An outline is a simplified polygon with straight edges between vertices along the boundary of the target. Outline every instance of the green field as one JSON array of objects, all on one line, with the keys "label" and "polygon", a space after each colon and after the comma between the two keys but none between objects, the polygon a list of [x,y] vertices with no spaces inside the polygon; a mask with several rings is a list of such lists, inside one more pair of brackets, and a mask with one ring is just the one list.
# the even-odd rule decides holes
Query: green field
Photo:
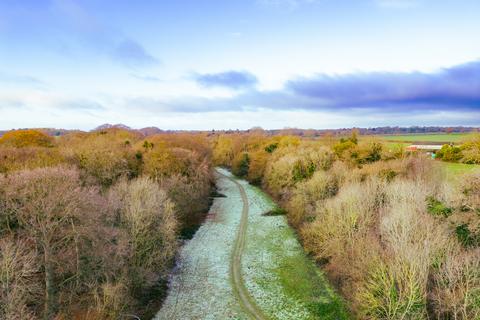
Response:
[{"label": "green field", "polygon": [[433,134],[415,134],[393,135],[379,135],[378,137],[384,140],[392,142],[392,141],[405,142],[434,142],[439,143],[437,142],[454,143],[459,143],[468,138],[473,134],[469,133],[453,133],[449,134],[443,133],[437,133]]},{"label": "green field", "polygon": [[447,174],[458,175],[466,173],[479,172],[480,172],[480,165],[470,164],[458,163],[444,162],[440,162],[447,172]]},{"label": "green field", "polygon": [[438,162],[445,171],[446,176],[446,181],[455,185],[462,183],[464,175],[471,173],[480,173],[480,165],[467,164],[459,163],[453,163],[438,161]]}]

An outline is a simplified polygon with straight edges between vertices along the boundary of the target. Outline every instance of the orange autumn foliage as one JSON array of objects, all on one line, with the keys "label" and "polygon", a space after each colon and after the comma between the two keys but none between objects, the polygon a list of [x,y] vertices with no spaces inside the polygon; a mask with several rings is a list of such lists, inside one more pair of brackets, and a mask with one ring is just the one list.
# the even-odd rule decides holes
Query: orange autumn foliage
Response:
[{"label": "orange autumn foliage", "polygon": [[26,147],[48,147],[52,146],[53,142],[53,138],[39,131],[38,130],[27,130],[13,130],[6,133],[0,138],[0,145],[8,146],[13,147],[19,148]]}]

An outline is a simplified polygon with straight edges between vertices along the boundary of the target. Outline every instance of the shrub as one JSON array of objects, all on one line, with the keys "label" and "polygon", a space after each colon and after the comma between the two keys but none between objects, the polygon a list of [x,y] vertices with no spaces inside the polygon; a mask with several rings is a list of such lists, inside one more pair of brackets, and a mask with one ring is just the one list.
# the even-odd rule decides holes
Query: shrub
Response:
[{"label": "shrub", "polygon": [[[117,130],[112,131],[107,131],[95,132],[84,135],[75,135],[69,136],[60,141],[63,151],[72,164],[76,165],[81,171],[83,180],[90,184],[98,184],[105,188],[110,186],[123,176],[131,178],[135,177],[139,175],[143,158],[139,157],[131,142],[136,137],[127,131]],[[129,140],[128,144],[124,143]]]},{"label": "shrub", "polygon": [[405,147],[402,143],[394,144],[389,143],[389,144],[383,147],[382,150],[382,159],[385,160],[401,159],[405,157],[406,156],[406,152]]},{"label": "shrub", "polygon": [[230,166],[233,159],[235,155],[233,148],[233,142],[232,138],[224,136],[220,136],[216,141],[213,150],[213,164],[219,165]]},{"label": "shrub", "polygon": [[285,194],[285,189],[303,180],[309,179],[316,170],[327,170],[331,168],[334,162],[334,154],[328,149],[322,146],[314,145],[303,148],[296,147],[280,150],[276,152],[273,160],[268,163],[265,172],[265,177],[264,182],[268,190],[277,195]]},{"label": "shrub", "polygon": [[273,209],[269,211],[264,214],[266,216],[276,216],[285,215],[287,214],[286,210],[278,206]]},{"label": "shrub", "polygon": [[268,159],[269,154],[263,150],[254,151],[249,153],[249,167],[247,179],[252,183],[257,185],[261,184],[264,176],[267,164],[269,157]]},{"label": "shrub", "polygon": [[265,151],[269,153],[273,153],[278,147],[278,143],[274,143],[270,144],[264,148]]},{"label": "shrub", "polygon": [[480,245],[480,233],[475,233],[471,231],[468,224],[464,224],[456,226],[455,231],[457,238],[461,244],[465,247],[476,247]]},{"label": "shrub", "polygon": [[471,210],[476,210],[480,209],[480,174],[469,174],[464,176],[461,183],[461,191],[464,198],[464,203],[462,204],[466,207]]},{"label": "shrub", "polygon": [[382,156],[383,145],[381,142],[374,140],[369,140],[371,141],[366,141],[359,143],[354,153],[351,154],[352,158],[355,158],[357,163],[362,164],[375,162],[381,160]]},{"label": "shrub", "polygon": [[465,149],[462,151],[462,157],[461,162],[467,164],[480,164],[480,146],[476,146],[475,148],[471,148]]},{"label": "shrub", "polygon": [[0,144],[9,147],[14,147],[18,148],[27,147],[48,147],[52,146],[53,142],[53,138],[39,131],[35,130],[14,130],[6,132],[3,136],[0,137]]},{"label": "shrub", "polygon": [[[94,230],[95,220],[92,216],[96,209],[100,211],[91,193],[95,190],[88,190],[80,187],[79,175],[76,170],[63,167],[57,167],[18,172],[9,176],[4,182],[5,197],[7,200],[5,204],[7,211],[14,213],[19,225],[17,233],[34,242],[34,246],[38,248],[38,259],[36,263],[41,267],[44,285],[44,301],[34,301],[39,304],[44,304],[44,316],[51,319],[56,313],[61,304],[60,299],[65,291],[68,292],[67,296],[71,297],[83,287],[75,287],[76,280],[83,280],[80,272],[82,257],[87,256],[88,246],[82,247],[79,242],[83,235],[88,240],[87,234],[80,235],[80,230],[89,229]],[[94,224],[90,228],[86,226],[90,223]]]},{"label": "shrub", "polygon": [[297,182],[310,178],[313,174],[315,172],[316,168],[315,164],[312,162],[308,162],[306,163],[300,159],[299,159],[294,162],[292,170],[293,182]]},{"label": "shrub", "polygon": [[446,255],[438,271],[434,276],[434,282],[435,286],[432,293],[432,303],[434,304],[435,316],[440,319],[478,319],[480,315],[480,250],[478,249],[468,252],[456,249]]},{"label": "shrub", "polygon": [[0,173],[8,173],[14,171],[26,169],[44,168],[45,167],[55,166],[66,163],[66,160],[58,148],[28,147],[19,148],[11,147],[0,147]]},{"label": "shrub", "polygon": [[360,314],[365,318],[370,319],[388,319],[392,320],[397,319],[425,319],[426,315],[426,301],[423,291],[422,284],[418,279],[415,268],[405,263],[396,263],[392,266],[379,262],[369,273],[367,280],[358,292],[357,300],[361,300]]},{"label": "shrub", "polygon": [[480,135],[477,134],[463,144],[461,146],[462,152],[462,160],[460,160],[464,163],[471,164],[480,164]]},{"label": "shrub", "polygon": [[35,304],[38,299],[41,299],[41,294],[42,290],[41,283],[38,278],[39,267],[35,251],[29,246],[25,240],[16,240],[11,236],[0,239],[0,318],[8,320],[21,319],[35,319],[34,315],[29,306]]},{"label": "shrub", "polygon": [[439,216],[448,217],[453,213],[453,209],[447,206],[438,200],[431,196],[427,197],[427,206],[429,213],[435,216]]},{"label": "shrub", "polygon": [[132,250],[132,256],[129,262],[131,268],[129,274],[134,290],[152,286],[161,276],[165,276],[167,270],[176,252],[177,245],[176,240],[177,223],[174,211],[174,204],[169,200],[165,191],[161,189],[156,183],[148,178],[142,177],[129,182],[125,180],[120,181],[110,192],[111,201],[116,205],[121,225],[127,232]]},{"label": "shrub", "polygon": [[421,155],[417,156],[409,157],[403,160],[404,174],[405,178],[410,180],[419,182],[419,185],[427,185],[433,195],[443,186],[445,179],[444,173],[439,166],[439,164],[425,156]]},{"label": "shrub", "polygon": [[[210,143],[206,138],[204,134],[176,133],[172,134],[161,134],[148,137],[148,141],[151,145],[155,146],[161,145],[169,149],[180,148],[189,150],[195,153],[202,158],[211,158],[212,153],[212,149]],[[144,144],[146,141],[140,143]]]},{"label": "shrub", "polygon": [[292,186],[294,182],[292,168],[297,159],[294,155],[286,154],[288,155],[283,155],[278,158],[273,160],[268,163],[265,172],[264,183],[267,189],[273,194],[277,196],[281,196],[285,194],[288,187]]},{"label": "shrub", "polygon": [[339,189],[340,185],[340,178],[333,172],[318,171],[313,174],[312,178],[303,182],[297,184],[293,190],[293,194],[287,206],[289,212],[288,216],[289,220],[294,226],[298,226],[303,223],[307,216],[311,216],[315,210],[315,206],[320,205],[316,202],[335,196]]},{"label": "shrub", "polygon": [[143,155],[143,172],[156,180],[176,174],[185,175],[189,169],[188,163],[189,151],[184,149],[176,149],[177,152],[162,146],[156,145],[152,151],[148,152]]},{"label": "shrub", "polygon": [[122,310],[138,310],[146,317],[150,315],[151,310],[144,307],[159,299],[159,295],[164,292],[163,287],[166,282],[168,273],[173,263],[177,248],[178,222],[175,210],[175,204],[169,199],[166,191],[160,188],[159,184],[150,178],[146,177],[141,177],[130,181],[122,179],[109,190],[109,200],[117,214],[118,228],[122,231],[120,240],[124,242],[124,250],[128,255],[123,262],[123,267],[120,274],[115,277],[103,287],[96,291],[97,301],[97,309],[112,315],[112,319]]},{"label": "shrub", "polygon": [[167,192],[169,197],[175,204],[178,219],[182,227],[186,226],[192,222],[196,223],[200,221],[200,214],[204,214],[207,210],[211,185],[210,159],[206,158],[194,151],[181,148],[168,148],[158,145],[152,151],[145,154],[144,173],[159,183],[162,188]]},{"label": "shrub", "polygon": [[353,142],[349,140],[344,140],[339,142],[333,146],[333,149],[336,155],[340,158],[344,159],[345,155],[346,152],[352,150],[356,147],[356,143]]},{"label": "shrub", "polygon": [[[125,313],[134,313],[148,317],[154,304],[149,301],[163,294],[166,278],[176,252],[179,225],[194,220],[198,223],[196,212],[206,212],[211,187],[210,170],[210,150],[201,136],[183,137],[172,135],[167,138],[154,137],[146,149],[142,147],[142,137],[132,131],[122,130],[105,130],[91,133],[76,133],[58,138],[54,147],[47,148],[38,146],[16,147],[4,144],[0,146],[0,170],[9,174],[0,174],[0,319],[32,319],[42,316],[50,319],[117,319]],[[155,153],[160,150],[168,154],[170,161],[151,161]],[[135,179],[143,170],[154,177],[155,181],[147,176]],[[148,162],[145,171],[143,165],[144,158]],[[64,163],[79,167],[59,166]],[[30,273],[33,264],[34,274]]]},{"label": "shrub", "polygon": [[300,138],[296,136],[287,135],[285,136],[281,136],[279,140],[278,141],[278,147],[280,148],[284,148],[295,147],[299,146],[301,142]]},{"label": "shrub", "polygon": [[388,182],[390,182],[394,180],[394,179],[398,174],[397,172],[392,169],[384,169],[379,171],[379,177],[384,179]]},{"label": "shrub", "polygon": [[128,289],[126,285],[120,281],[116,283],[105,283],[95,290],[94,297],[95,304],[93,309],[95,313],[87,316],[86,318],[98,318],[110,320],[113,320],[121,318],[123,313],[126,311],[131,303],[129,299]]},{"label": "shrub", "polygon": [[315,220],[310,223],[306,223],[301,230],[302,239],[306,250],[314,255],[318,260],[328,259],[336,255],[340,255],[345,252],[345,248],[350,243],[354,243],[357,236],[367,233],[370,224],[373,223],[373,218],[376,212],[380,188],[376,181],[372,181],[367,185],[355,184],[344,186],[336,197],[328,200],[316,208]]},{"label": "shrub", "polygon": [[436,153],[436,157],[445,161],[454,162],[458,162],[462,157],[461,148],[457,146],[447,145],[443,145],[441,149]]},{"label": "shrub", "polygon": [[443,251],[448,245],[448,231],[445,225],[428,214],[426,208],[425,199],[430,191],[428,187],[418,182],[406,181],[397,181],[388,185],[386,189],[386,209],[383,213],[380,229],[383,241],[388,244],[396,256],[407,260],[409,264],[417,268],[426,272],[431,262],[432,258]]},{"label": "shrub", "polygon": [[356,164],[361,164],[370,163],[378,161],[382,159],[383,144],[379,141],[372,139],[364,141],[359,143],[351,138],[347,140],[343,139],[332,147],[338,157],[344,160],[349,161]]},{"label": "shrub", "polygon": [[240,177],[245,177],[249,174],[250,158],[249,154],[250,153],[245,152],[237,154],[233,160],[232,167],[232,173]]}]

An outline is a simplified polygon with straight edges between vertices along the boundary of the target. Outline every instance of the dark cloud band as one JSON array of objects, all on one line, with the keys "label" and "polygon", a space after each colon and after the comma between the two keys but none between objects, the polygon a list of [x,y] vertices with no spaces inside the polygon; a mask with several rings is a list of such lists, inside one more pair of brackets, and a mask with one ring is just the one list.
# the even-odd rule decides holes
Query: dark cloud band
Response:
[{"label": "dark cloud band", "polygon": [[315,77],[294,80],[287,82],[286,89],[298,96],[307,97],[320,102],[323,107],[328,106],[336,108],[393,108],[401,111],[419,107],[423,108],[442,109],[449,108],[480,109],[480,61],[469,63],[448,68],[432,73],[415,72],[411,73],[370,73],[350,74],[339,76],[331,76],[319,75]]}]

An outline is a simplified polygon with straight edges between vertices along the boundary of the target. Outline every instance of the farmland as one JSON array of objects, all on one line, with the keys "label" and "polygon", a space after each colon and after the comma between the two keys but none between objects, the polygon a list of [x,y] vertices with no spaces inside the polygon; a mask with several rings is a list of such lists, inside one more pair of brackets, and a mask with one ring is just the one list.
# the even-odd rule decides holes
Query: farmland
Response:
[{"label": "farmland", "polygon": [[421,134],[389,135],[384,135],[378,136],[380,139],[391,142],[409,142],[438,143],[452,143],[456,144],[461,142],[469,138],[472,135],[468,133],[453,133],[449,134],[441,133],[437,133],[433,134]]},{"label": "farmland", "polygon": [[463,175],[471,173],[480,173],[480,165],[470,164],[457,163],[441,162],[441,165],[444,169],[448,179],[451,180],[459,180],[461,179]]}]

